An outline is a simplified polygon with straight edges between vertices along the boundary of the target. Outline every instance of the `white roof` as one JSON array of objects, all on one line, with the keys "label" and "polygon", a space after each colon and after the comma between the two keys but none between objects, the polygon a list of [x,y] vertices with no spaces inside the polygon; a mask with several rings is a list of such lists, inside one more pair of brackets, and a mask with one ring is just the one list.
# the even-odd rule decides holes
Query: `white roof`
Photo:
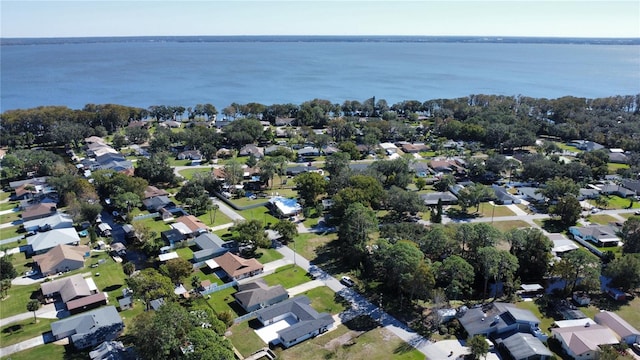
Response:
[{"label": "white roof", "polygon": [[532,291],[538,291],[544,289],[542,288],[544,287],[539,284],[522,284],[521,287],[523,290],[527,292]]},{"label": "white roof", "polygon": [[57,213],[50,216],[43,218],[27,221],[23,223],[23,227],[28,230],[36,229],[40,227],[44,227],[45,225],[49,225],[53,228],[71,228],[73,225],[73,220],[71,216],[67,214],[61,213]]},{"label": "white roof", "polygon": [[567,239],[562,239],[560,240],[553,240],[553,245],[552,252],[554,253],[565,252],[578,249],[580,247],[571,240]]},{"label": "white roof", "polygon": [[392,143],[380,143],[379,146],[386,150],[391,149],[398,149],[397,146]]},{"label": "white roof", "polygon": [[620,148],[612,148],[608,150],[612,153],[624,153],[624,150]]},{"label": "white roof", "polygon": [[90,291],[95,292],[93,291],[98,291],[98,287],[96,285],[94,281],[90,276],[89,278],[85,278],[85,280],[90,290]]},{"label": "white roof", "polygon": [[171,259],[177,258],[179,257],[177,253],[178,252],[173,252],[169,253],[161,254],[159,256],[160,261],[165,262],[163,261],[167,261]]},{"label": "white roof", "polygon": [[580,326],[584,327],[588,324],[593,325],[597,323],[593,320],[589,318],[585,318],[581,319],[554,321],[555,326],[559,328],[574,327]]},{"label": "white roof", "polygon": [[191,234],[192,232],[187,225],[181,222],[177,222],[170,225],[173,228],[177,230],[184,235]]},{"label": "white roof", "polygon": [[64,228],[62,229],[55,229],[45,232],[38,233],[35,235],[27,237],[27,244],[31,246],[33,253],[51,248],[61,244],[69,244],[76,243],[80,241],[77,231],[73,228]]},{"label": "white roof", "polygon": [[220,266],[215,260],[211,259],[210,259],[206,261],[205,260],[205,264],[211,269],[215,269],[220,267]]}]

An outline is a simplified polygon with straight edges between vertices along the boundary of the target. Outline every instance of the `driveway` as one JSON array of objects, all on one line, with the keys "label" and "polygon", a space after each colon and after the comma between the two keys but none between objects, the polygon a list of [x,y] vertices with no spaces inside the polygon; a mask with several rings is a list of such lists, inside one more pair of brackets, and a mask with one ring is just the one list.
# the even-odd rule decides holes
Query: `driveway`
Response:
[{"label": "driveway", "polygon": [[0,357],[4,357],[12,354],[18,352],[35,347],[45,344],[43,335],[42,335],[23,341],[19,343],[2,348],[0,348]]}]

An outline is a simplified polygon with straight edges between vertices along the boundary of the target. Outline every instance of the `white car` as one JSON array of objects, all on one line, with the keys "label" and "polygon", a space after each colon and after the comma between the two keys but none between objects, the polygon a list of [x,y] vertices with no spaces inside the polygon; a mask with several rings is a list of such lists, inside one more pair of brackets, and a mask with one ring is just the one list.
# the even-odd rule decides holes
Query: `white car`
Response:
[{"label": "white car", "polygon": [[353,287],[355,284],[353,280],[349,277],[347,276],[343,276],[341,279],[341,283],[348,287]]},{"label": "white car", "polygon": [[636,210],[634,213],[634,215],[640,215],[640,210]]}]

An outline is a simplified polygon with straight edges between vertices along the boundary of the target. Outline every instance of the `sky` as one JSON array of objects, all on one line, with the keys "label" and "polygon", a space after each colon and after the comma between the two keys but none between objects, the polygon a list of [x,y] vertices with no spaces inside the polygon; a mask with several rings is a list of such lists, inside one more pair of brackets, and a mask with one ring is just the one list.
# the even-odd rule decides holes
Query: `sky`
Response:
[{"label": "sky", "polygon": [[609,37],[640,38],[640,0],[613,1],[563,0],[554,1],[520,0],[485,1],[478,0],[420,1],[376,1],[356,0],[348,1],[326,0],[270,1],[265,0],[249,1],[153,1],[147,0],[125,1],[113,0],[77,1],[38,1],[26,0],[12,1],[0,0],[0,37],[79,37],[102,36],[178,36],[201,35],[408,35],[431,36],[507,36],[574,37]]}]

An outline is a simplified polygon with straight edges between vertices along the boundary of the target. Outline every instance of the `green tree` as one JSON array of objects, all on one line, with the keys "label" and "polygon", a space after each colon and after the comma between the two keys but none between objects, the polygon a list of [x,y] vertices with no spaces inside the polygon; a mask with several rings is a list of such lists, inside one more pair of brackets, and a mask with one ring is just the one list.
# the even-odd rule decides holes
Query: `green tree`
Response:
[{"label": "green tree", "polygon": [[135,297],[142,300],[146,305],[146,309],[149,310],[150,306],[150,301],[159,298],[164,298],[166,302],[174,297],[174,288],[171,279],[161,274],[156,270],[152,268],[148,268],[140,271],[140,272],[126,280],[127,285],[131,288]]},{"label": "green tree", "polygon": [[278,173],[278,163],[276,158],[267,157],[258,162],[258,166],[261,172],[259,172],[261,181],[265,182],[273,189],[273,180],[274,176]]},{"label": "green tree", "polygon": [[294,239],[298,234],[297,225],[289,220],[283,219],[277,222],[272,229],[280,234],[282,243],[285,244],[294,240]]},{"label": "green tree", "polygon": [[188,354],[187,358],[195,360],[231,360],[235,359],[232,345],[230,341],[208,329],[199,328],[195,328],[188,333],[186,337],[187,341],[193,346],[193,352]]},{"label": "green tree", "polygon": [[180,283],[182,279],[190,275],[193,271],[193,265],[188,261],[180,257],[178,258],[168,260],[164,265],[163,263],[163,268],[167,274],[174,284]]},{"label": "green tree", "polygon": [[9,288],[10,289],[12,285],[12,284],[10,279],[2,279],[4,280],[0,280],[0,294],[1,294],[3,298],[7,296]]},{"label": "green tree", "polygon": [[567,195],[560,198],[556,204],[551,206],[548,212],[553,215],[559,216],[562,223],[567,226],[574,225],[579,218],[582,210],[581,206],[579,202],[575,196],[571,195]]},{"label": "green tree", "polygon": [[354,265],[358,265],[362,263],[363,258],[366,253],[366,245],[369,240],[369,236],[373,231],[377,229],[378,224],[376,216],[374,212],[360,203],[353,203],[347,209],[344,217],[338,229],[338,240],[341,246],[343,257],[350,263]]},{"label": "green tree", "polygon": [[434,271],[437,285],[444,288],[448,298],[453,299],[458,299],[463,298],[469,294],[471,289],[471,284],[473,283],[475,274],[473,266],[469,264],[466,260],[456,255],[448,256],[442,263],[434,263]]},{"label": "green tree", "polygon": [[33,312],[34,316],[34,322],[36,322],[36,312],[40,307],[41,304],[40,303],[37,299],[32,299],[27,302],[26,307],[27,311],[29,311]]},{"label": "green tree", "polygon": [[173,184],[177,181],[175,175],[169,161],[168,155],[164,153],[154,153],[148,158],[143,158],[138,161],[135,170],[135,175],[144,179],[153,184]]},{"label": "green tree", "polygon": [[116,194],[111,198],[113,207],[120,212],[128,215],[132,208],[136,208],[143,204],[140,197],[138,194],[131,192],[123,192],[125,193]]},{"label": "green tree", "polygon": [[569,195],[577,196],[579,192],[579,186],[571,179],[564,177],[555,177],[552,179],[547,181],[544,187],[537,191],[539,193],[548,198],[549,202],[555,202],[561,197]]},{"label": "green tree", "polygon": [[255,219],[238,222],[234,226],[235,239],[241,244],[250,245],[252,254],[259,247],[266,248],[271,245],[266,232],[264,231],[262,221]]},{"label": "green tree", "polygon": [[632,291],[640,286],[640,254],[626,254],[617,258],[616,258],[608,264],[605,269],[604,274],[611,279],[610,285],[614,287],[619,288],[625,291]]},{"label": "green tree", "polygon": [[427,183],[426,179],[422,177],[419,177],[414,180],[415,187],[416,186],[418,191],[420,191],[424,189],[426,187]]},{"label": "green tree", "polygon": [[478,183],[474,183],[473,185],[467,186],[462,189],[458,192],[458,201],[465,211],[469,207],[476,206],[476,212],[480,211],[480,202],[488,200],[494,197],[494,193],[492,189],[485,185]]},{"label": "green tree", "polygon": [[392,186],[387,192],[387,204],[391,211],[399,218],[401,218],[408,214],[412,215],[422,211],[425,209],[424,202],[416,192],[409,191],[395,186]]},{"label": "green tree", "polygon": [[632,217],[626,220],[621,231],[621,236],[623,243],[623,253],[627,254],[634,253],[640,253],[640,217]]},{"label": "green tree", "polygon": [[472,355],[474,359],[479,359],[484,356],[485,357],[489,350],[489,346],[487,342],[485,337],[481,335],[476,335],[468,339],[466,344],[469,348]]},{"label": "green tree", "polygon": [[572,294],[579,281],[585,287],[587,291],[599,289],[599,279],[601,271],[600,259],[582,247],[563,256],[560,261],[555,263],[551,272],[566,282],[563,290],[564,294]]},{"label": "green tree", "polygon": [[127,263],[123,263],[122,268],[123,266],[123,272],[126,274],[124,275],[131,276],[135,271],[135,264],[132,262],[125,262]]},{"label": "green tree", "polygon": [[0,257],[0,280],[6,280],[4,279],[12,280],[18,275],[11,261],[9,255],[8,256],[5,251],[4,255]]},{"label": "green tree", "polygon": [[539,229],[533,228],[524,228],[520,229],[513,229],[505,233],[505,239],[510,245],[510,252],[517,258],[519,263],[518,276],[524,281],[528,283],[536,283],[542,281],[543,277],[548,273],[550,267],[551,251],[553,244]]},{"label": "green tree", "polygon": [[298,175],[294,178],[299,195],[302,199],[305,206],[314,206],[317,202],[318,197],[326,191],[327,181],[322,175],[314,172],[305,172]]},{"label": "green tree", "polygon": [[447,174],[442,176],[439,180],[435,182],[434,187],[434,189],[440,192],[447,191],[448,191],[450,187],[454,185],[456,182],[454,177],[450,174]]},{"label": "green tree", "polygon": [[242,165],[239,160],[235,156],[226,163],[224,170],[226,183],[230,185],[235,185],[239,183],[243,178],[244,170],[243,172]]}]

